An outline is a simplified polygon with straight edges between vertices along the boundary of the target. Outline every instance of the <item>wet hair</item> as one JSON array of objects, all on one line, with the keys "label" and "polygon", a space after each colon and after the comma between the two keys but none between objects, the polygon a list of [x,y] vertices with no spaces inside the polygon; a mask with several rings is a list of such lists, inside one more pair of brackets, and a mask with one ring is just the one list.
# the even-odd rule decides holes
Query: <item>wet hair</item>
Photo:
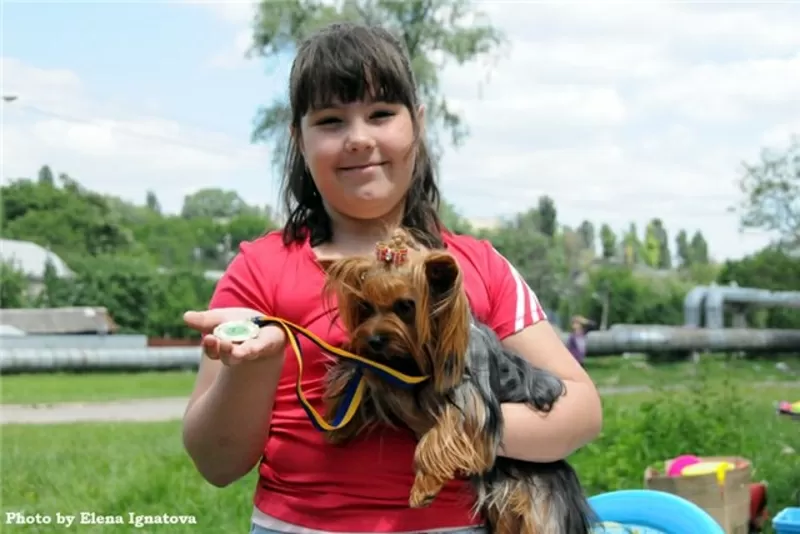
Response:
[{"label": "wet hair", "polygon": [[[407,195],[402,224],[427,248],[442,248],[441,221],[438,215],[440,196],[428,147],[420,134],[420,126],[416,117],[419,101],[409,57],[402,43],[389,32],[381,28],[349,23],[334,23],[316,32],[299,45],[291,70],[289,87],[291,122],[295,136],[300,135],[302,117],[311,111],[339,104],[370,100],[401,104],[410,111],[416,138],[416,156],[411,184]],[[283,242],[288,245],[309,239],[313,247],[332,239],[331,221],[295,138],[289,140],[281,187],[284,207],[289,216],[283,230]]]}]

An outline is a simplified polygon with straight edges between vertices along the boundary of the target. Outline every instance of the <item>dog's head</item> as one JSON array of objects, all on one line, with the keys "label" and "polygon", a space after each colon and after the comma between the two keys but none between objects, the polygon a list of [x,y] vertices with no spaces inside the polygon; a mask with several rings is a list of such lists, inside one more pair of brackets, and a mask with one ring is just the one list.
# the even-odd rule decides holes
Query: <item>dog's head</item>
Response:
[{"label": "dog's head", "polygon": [[462,273],[454,257],[446,252],[420,252],[406,232],[399,229],[389,241],[377,243],[375,256],[370,258],[359,257],[340,260],[329,266],[326,291],[336,297],[339,315],[350,339],[348,350],[361,356],[409,374],[423,373],[430,376],[437,392],[447,391],[461,381],[464,370],[470,327],[469,306],[463,286]]}]

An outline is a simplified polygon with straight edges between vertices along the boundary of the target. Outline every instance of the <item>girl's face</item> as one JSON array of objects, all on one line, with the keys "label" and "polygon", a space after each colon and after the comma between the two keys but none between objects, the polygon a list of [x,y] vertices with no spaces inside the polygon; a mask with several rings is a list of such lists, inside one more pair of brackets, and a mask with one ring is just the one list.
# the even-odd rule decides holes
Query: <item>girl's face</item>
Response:
[{"label": "girl's face", "polygon": [[359,219],[378,219],[388,214],[401,203],[410,186],[416,153],[413,121],[408,109],[401,104],[361,101],[308,112],[301,122],[300,147],[317,188],[328,207],[348,217]]}]

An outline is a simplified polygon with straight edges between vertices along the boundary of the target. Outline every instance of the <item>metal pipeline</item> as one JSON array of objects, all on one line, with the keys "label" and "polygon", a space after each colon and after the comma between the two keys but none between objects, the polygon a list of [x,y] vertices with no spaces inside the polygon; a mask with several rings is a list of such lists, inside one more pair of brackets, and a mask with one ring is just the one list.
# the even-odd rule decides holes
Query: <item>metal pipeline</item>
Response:
[{"label": "metal pipeline", "polygon": [[605,331],[594,331],[587,334],[587,355],[612,355],[627,352],[651,353],[656,352],[693,352],[710,351],[717,352],[744,351],[777,353],[784,352],[800,352],[800,330],[756,329],[743,328],[715,329],[676,327],[656,325],[616,325],[612,329]]},{"label": "metal pipeline", "polygon": [[[592,331],[587,336],[587,354],[592,355],[613,355],[628,352],[652,353],[656,352],[733,351],[746,351],[775,353],[786,352],[800,352],[800,330],[730,329],[701,329],[655,325],[615,325],[612,329],[604,331]],[[17,349],[0,347],[0,373],[115,370],[137,370],[196,369],[201,358],[200,348],[173,347],[129,349]],[[568,334],[560,332],[562,339],[566,343]]]},{"label": "metal pipeline", "polygon": [[764,307],[785,307],[800,308],[800,291],[771,291],[762,289],[731,286],[709,287],[705,297],[705,327],[711,329],[719,329],[724,328],[724,306],[726,302],[754,305]]},{"label": "metal pipeline", "polygon": [[688,327],[693,327],[698,328],[702,326],[702,306],[710,287],[706,286],[697,286],[690,290],[687,294],[684,300],[684,325]]},{"label": "metal pipeline", "polygon": [[194,369],[198,367],[202,355],[200,347],[159,348],[119,349],[68,348],[58,349],[38,349],[6,348],[0,347],[0,373],[31,372],[88,371],[122,371],[126,370],[137,371],[151,370]]}]

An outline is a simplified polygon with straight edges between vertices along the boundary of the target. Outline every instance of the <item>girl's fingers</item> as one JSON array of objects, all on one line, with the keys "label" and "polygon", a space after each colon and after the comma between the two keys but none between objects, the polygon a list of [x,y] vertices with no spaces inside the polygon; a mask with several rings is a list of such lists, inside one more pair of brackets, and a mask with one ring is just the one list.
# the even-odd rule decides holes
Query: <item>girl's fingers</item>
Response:
[{"label": "girl's fingers", "polygon": [[221,359],[229,357],[233,349],[233,345],[229,341],[221,340],[213,335],[206,335],[201,342],[205,353],[212,359]]},{"label": "girl's fingers", "polygon": [[202,338],[202,348],[207,357],[214,360],[220,360],[225,365],[230,366],[239,364],[243,361],[254,360],[273,353],[285,345],[286,335],[282,330],[274,326],[268,326],[261,329],[257,337],[240,343],[234,344],[229,341],[221,339],[210,333]]},{"label": "girl's fingers", "polygon": [[193,329],[203,332],[211,332],[216,326],[227,321],[236,320],[247,320],[261,313],[254,310],[246,308],[220,308],[216,309],[201,311],[189,311],[185,312],[183,318],[187,326]]},{"label": "girl's fingers", "polygon": [[202,346],[204,354],[210,359],[215,360],[219,360],[219,340],[215,336],[211,335],[205,335],[202,340]]}]

